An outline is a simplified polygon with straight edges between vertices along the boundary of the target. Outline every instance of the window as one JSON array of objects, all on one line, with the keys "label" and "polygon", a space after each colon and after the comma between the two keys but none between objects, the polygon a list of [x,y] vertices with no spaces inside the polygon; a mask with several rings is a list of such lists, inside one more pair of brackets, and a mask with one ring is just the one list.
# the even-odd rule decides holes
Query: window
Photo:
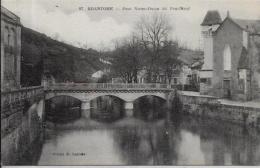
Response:
[{"label": "window", "polygon": [[16,34],[14,29],[12,28],[10,32],[10,37],[9,41],[10,39],[9,44],[10,46],[15,47],[15,39],[16,41],[15,37],[16,39]]},{"label": "window", "polygon": [[7,46],[9,46],[10,40],[10,36],[9,29],[6,25],[4,32],[4,44]]},{"label": "window", "polygon": [[211,78],[200,78],[200,83],[205,83],[203,84],[211,85]]},{"label": "window", "polygon": [[229,45],[225,45],[223,56],[223,62],[224,70],[231,70],[231,50]]},{"label": "window", "polygon": [[200,82],[202,83],[206,83],[207,82],[207,78],[200,78]]},{"label": "window", "polygon": [[9,29],[6,25],[4,32],[4,49],[5,53],[14,54],[16,46],[16,33],[14,28]]},{"label": "window", "polygon": [[4,50],[5,54],[4,61],[6,66],[5,67],[4,74],[4,78],[7,80],[14,80],[15,75],[16,71],[15,66],[16,68],[15,63],[16,61],[14,53],[15,45],[15,36],[16,38],[15,30],[14,28],[10,29],[6,25],[4,32]]}]

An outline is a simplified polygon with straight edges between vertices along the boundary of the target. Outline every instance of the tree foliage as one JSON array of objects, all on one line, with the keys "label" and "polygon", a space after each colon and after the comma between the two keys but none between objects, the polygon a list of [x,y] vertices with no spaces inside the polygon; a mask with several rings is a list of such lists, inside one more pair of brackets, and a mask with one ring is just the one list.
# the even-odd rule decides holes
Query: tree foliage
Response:
[{"label": "tree foliage", "polygon": [[116,76],[122,77],[121,78],[125,81],[123,82],[132,83],[136,83],[137,81],[137,73],[141,66],[141,56],[142,52],[141,48],[140,43],[136,37],[132,36],[128,39],[124,39],[119,42],[118,40],[116,47],[116,48],[113,53],[112,69],[112,73]]},{"label": "tree foliage", "polygon": [[166,55],[162,55],[167,52],[169,44],[170,34],[172,31],[172,27],[170,24],[169,20],[166,16],[161,14],[156,13],[150,16],[143,16],[137,24],[136,26],[137,28],[137,33],[140,39],[142,45],[144,49],[144,54],[146,63],[147,73],[147,78],[148,82],[156,82],[158,74],[160,73],[161,65],[162,67],[162,62],[163,57],[169,56],[168,54]]},{"label": "tree foliage", "polygon": [[158,82],[158,76],[162,73],[169,79],[168,81],[164,80],[164,83],[170,82],[171,77],[173,72],[172,70],[175,65],[179,64],[178,57],[179,53],[179,49],[178,42],[171,40],[170,35],[172,32],[172,26],[171,26],[168,18],[164,15],[159,14],[155,14],[151,16],[143,16],[136,24],[136,28],[132,35],[127,40],[121,41],[116,43],[116,47],[115,51],[113,55],[113,69],[114,75],[123,78],[127,82],[137,82],[137,75],[139,70],[145,69],[147,74],[147,82]]}]

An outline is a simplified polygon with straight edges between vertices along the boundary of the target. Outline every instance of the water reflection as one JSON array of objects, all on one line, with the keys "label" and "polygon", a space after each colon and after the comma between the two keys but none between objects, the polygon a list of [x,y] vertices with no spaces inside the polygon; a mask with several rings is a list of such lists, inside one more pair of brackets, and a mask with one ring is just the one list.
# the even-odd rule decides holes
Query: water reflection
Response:
[{"label": "water reflection", "polygon": [[80,109],[81,105],[81,101],[77,99],[70,96],[57,96],[45,101],[46,103],[46,119],[47,121],[51,121],[57,123],[68,123],[77,119],[80,118],[81,114],[81,110]]},{"label": "water reflection", "polygon": [[124,101],[121,99],[111,95],[109,96],[101,96],[94,99],[90,101],[91,107],[91,118],[99,121],[106,122],[112,122],[123,117],[124,115]]},{"label": "water reflection", "polygon": [[176,135],[174,136],[172,131],[167,129],[161,126],[156,126],[158,127],[146,128],[141,129],[136,127],[134,128],[123,128],[119,130],[121,131],[116,131],[114,134],[116,141],[115,141],[118,145],[119,151],[123,157],[125,164],[144,165],[148,164],[151,165],[169,165],[173,164],[175,160],[177,160],[176,148],[175,148],[178,144],[177,140],[179,136],[175,133]]},{"label": "water reflection", "polygon": [[260,165],[260,134],[255,130],[251,130],[245,131],[244,128],[237,125],[228,124],[217,121],[187,118],[177,126],[171,124],[166,127],[163,121],[151,122],[145,124],[138,124],[139,120],[134,121],[135,124],[130,126],[116,126],[116,124],[106,124],[105,126],[92,129],[72,130],[50,130],[46,132],[46,137],[38,163],[38,165]]},{"label": "water reflection", "polygon": [[161,119],[165,117],[166,107],[166,101],[163,99],[159,97],[148,95],[149,96],[144,96],[139,98],[134,101],[134,117],[137,118],[142,119],[146,121],[153,121],[157,119]]},{"label": "water reflection", "polygon": [[117,152],[113,146],[113,140],[112,136],[113,134],[113,130],[94,130],[84,131],[80,130],[76,131],[70,130],[65,131],[52,131],[48,133],[51,134],[50,139],[46,141],[43,147],[42,154],[39,160],[38,165],[80,165],[93,164],[91,165],[107,164],[122,163]]}]

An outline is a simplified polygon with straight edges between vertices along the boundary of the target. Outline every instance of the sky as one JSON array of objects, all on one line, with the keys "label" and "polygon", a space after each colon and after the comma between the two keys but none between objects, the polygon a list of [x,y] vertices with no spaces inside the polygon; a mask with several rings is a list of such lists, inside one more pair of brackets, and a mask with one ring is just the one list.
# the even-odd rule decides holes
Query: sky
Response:
[{"label": "sky", "polygon": [[[136,7],[145,7],[160,8],[167,7],[168,11],[158,11],[165,14],[169,19],[170,24],[174,27],[171,36],[173,40],[178,40],[181,44],[189,48],[195,49],[202,48],[202,41],[200,30],[200,25],[205,15],[208,10],[218,10],[223,20],[226,16],[228,10],[232,18],[251,19],[260,19],[260,0],[159,0],[84,0],[1,0],[2,5],[20,17],[21,22],[24,26],[45,34],[53,38],[79,47],[92,48],[99,50],[104,50],[113,49],[115,39],[122,38],[129,36],[135,29],[135,25],[142,15],[152,15],[155,12],[149,10],[143,11],[134,9]],[[90,7],[113,7],[113,11],[99,11],[87,10]],[[184,7],[188,10],[169,10],[172,7],[177,8]],[[123,7],[132,8],[128,11],[122,10]]]}]

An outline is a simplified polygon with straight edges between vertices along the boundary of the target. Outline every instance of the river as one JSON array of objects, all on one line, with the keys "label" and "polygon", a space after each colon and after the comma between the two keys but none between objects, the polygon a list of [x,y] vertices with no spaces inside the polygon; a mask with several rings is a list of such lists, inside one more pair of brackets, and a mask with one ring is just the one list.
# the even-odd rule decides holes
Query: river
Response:
[{"label": "river", "polygon": [[247,129],[238,125],[206,119],[200,119],[187,116],[179,123],[165,124],[164,120],[159,120],[148,122],[133,118],[124,118],[111,123],[98,122],[94,120],[80,119],[68,124],[58,125],[45,129],[41,145],[36,148],[34,146],[30,153],[25,156],[26,159],[19,164],[56,165],[260,165],[260,133],[253,129]]}]

